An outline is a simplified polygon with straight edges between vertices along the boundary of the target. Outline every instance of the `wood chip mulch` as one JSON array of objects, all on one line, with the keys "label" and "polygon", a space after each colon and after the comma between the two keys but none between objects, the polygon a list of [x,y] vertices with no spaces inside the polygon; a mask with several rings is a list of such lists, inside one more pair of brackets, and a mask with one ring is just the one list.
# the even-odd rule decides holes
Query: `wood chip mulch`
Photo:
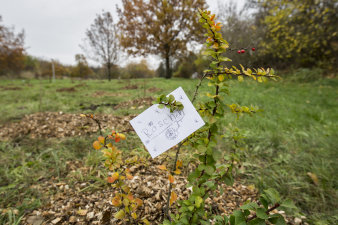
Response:
[{"label": "wood chip mulch", "polygon": [[[88,174],[91,169],[87,167],[81,167],[79,162],[66,163],[70,171],[65,182],[53,182],[53,180],[49,180],[36,187],[42,193],[49,196],[43,207],[25,215],[21,224],[31,224],[35,225],[50,224],[123,224],[113,218],[117,210],[111,203],[114,190],[108,186],[102,186],[97,189],[93,189],[91,182],[83,182],[76,178],[80,172],[83,175]],[[139,164],[131,167],[131,171],[134,177],[129,183],[135,197],[143,199],[143,205],[137,212],[139,218],[148,220],[152,224],[160,224],[163,220],[163,209],[166,202],[168,183],[167,174],[156,167],[161,163],[157,160],[151,160],[145,164]],[[222,184],[223,194],[217,191],[205,201],[216,214],[229,214],[241,205],[247,200],[255,200],[257,197],[257,192],[253,187],[244,185],[237,181],[232,188]],[[175,176],[175,185],[174,190],[178,195],[180,199],[186,199],[190,191],[186,187],[187,182],[185,176]],[[171,212],[176,213],[176,204],[171,205]],[[72,180],[72,177],[75,183],[68,184],[66,180]],[[56,193],[51,195],[47,193]]]},{"label": "wood chip mulch", "polygon": [[[80,117],[80,114],[72,114],[60,112],[42,112],[34,114],[26,115],[18,122],[14,122],[4,124],[0,124],[0,140],[6,140],[16,138],[26,137],[27,136],[31,138],[61,138],[66,137],[88,135],[88,134],[97,133],[99,129],[96,123],[92,119]],[[131,129],[129,121],[136,116],[131,115],[127,116],[101,115],[94,115],[101,122],[102,130],[109,129],[122,130]]]}]

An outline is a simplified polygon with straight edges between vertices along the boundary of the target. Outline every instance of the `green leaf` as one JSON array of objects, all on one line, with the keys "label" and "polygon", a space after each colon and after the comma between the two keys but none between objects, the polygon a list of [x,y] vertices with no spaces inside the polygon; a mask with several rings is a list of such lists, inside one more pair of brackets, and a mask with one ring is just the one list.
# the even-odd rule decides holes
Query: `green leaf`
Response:
[{"label": "green leaf", "polygon": [[175,99],[175,97],[173,95],[169,95],[169,101],[167,102],[172,103]]},{"label": "green leaf", "polygon": [[190,183],[191,181],[191,183],[195,181],[199,176],[199,173],[196,169],[195,171],[189,174],[188,179]]},{"label": "green leaf", "polygon": [[259,200],[262,205],[263,205],[266,210],[268,209],[268,203],[264,197],[266,196],[261,195],[260,199]]},{"label": "green leaf", "polygon": [[244,216],[242,212],[243,211],[236,210],[233,214],[235,218],[235,225],[246,225],[246,221]]},{"label": "green leaf", "polygon": [[218,60],[222,62],[227,61],[232,61],[232,60],[226,57],[221,56],[217,59],[220,59]]},{"label": "green leaf", "polygon": [[166,218],[163,222],[163,225],[171,225],[171,222],[167,219]]},{"label": "green leaf", "polygon": [[256,218],[252,220],[247,224],[250,225],[266,225],[266,223],[264,219]]},{"label": "green leaf", "polygon": [[256,214],[258,218],[264,219],[268,219],[268,215],[266,214],[266,210],[262,208],[258,208],[256,211]]},{"label": "green leaf", "polygon": [[235,225],[235,216],[234,215],[230,215],[230,220],[229,218],[230,225]]},{"label": "green leaf", "polygon": [[198,169],[200,171],[202,171],[207,167],[203,164],[199,164]]},{"label": "green leaf", "polygon": [[273,204],[274,204],[280,201],[280,196],[278,192],[274,189],[272,188],[270,188],[264,191],[272,203]]},{"label": "green leaf", "polygon": [[200,196],[196,196],[195,200],[195,204],[196,208],[200,208],[201,204],[203,201],[203,200]]},{"label": "green leaf", "polygon": [[119,211],[113,216],[117,219],[123,219],[125,216],[125,212],[122,208],[122,210]]},{"label": "green leaf", "polygon": [[286,225],[286,223],[283,216],[279,214],[275,214],[271,215],[269,219],[268,218],[269,222],[271,222],[272,224],[281,225]]},{"label": "green leaf", "polygon": [[208,175],[212,175],[215,170],[214,169],[212,166],[207,165],[205,169],[205,171]]},{"label": "green leaf", "polygon": [[281,207],[283,207],[293,209],[297,209],[297,208],[292,200],[288,199],[286,200],[281,203]]},{"label": "green leaf", "polygon": [[255,202],[250,202],[240,207],[241,209],[246,210],[254,210],[259,207],[257,203]]},{"label": "green leaf", "polygon": [[184,224],[189,224],[189,222],[186,216],[184,218],[183,216],[180,220],[180,222],[182,222]]}]

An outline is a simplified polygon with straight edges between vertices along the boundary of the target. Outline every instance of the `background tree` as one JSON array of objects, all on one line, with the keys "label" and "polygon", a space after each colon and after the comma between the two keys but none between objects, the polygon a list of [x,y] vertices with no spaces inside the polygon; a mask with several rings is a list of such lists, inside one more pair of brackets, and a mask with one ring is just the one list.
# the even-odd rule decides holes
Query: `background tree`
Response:
[{"label": "background tree", "polygon": [[256,1],[250,0],[250,6],[257,9],[255,15],[258,28],[264,34],[263,39],[260,43],[260,49],[259,53],[262,54],[262,61],[269,61],[273,60],[275,65],[281,68],[287,67],[291,64],[298,67],[307,67],[318,66],[331,69],[335,68],[337,64],[338,44],[338,35],[337,31],[338,23],[338,5],[336,0],[319,0],[315,1],[303,0],[296,1],[288,0],[264,0]]},{"label": "background tree", "polygon": [[192,53],[194,52],[189,52],[188,56],[185,57],[181,60],[177,62],[177,68],[173,75],[175,77],[191,78],[194,73],[197,72],[196,69],[194,62],[197,58],[196,54]]},{"label": "background tree", "polygon": [[165,69],[164,64],[165,63],[161,62],[155,72],[156,76],[159,77],[165,77],[165,73],[166,73]]},{"label": "background tree", "polygon": [[100,63],[106,67],[109,82],[111,79],[113,65],[117,63],[119,54],[119,45],[117,35],[116,25],[114,24],[112,16],[109,12],[103,12],[97,16],[94,21],[94,22],[86,32],[86,37],[84,40],[84,45],[80,47],[87,53],[88,57]]},{"label": "background tree", "polygon": [[71,75],[74,76],[83,77],[87,77],[94,72],[89,68],[86,58],[83,54],[77,54],[75,55],[75,59],[77,63],[77,64],[73,69]]},{"label": "background tree", "polygon": [[196,16],[196,8],[206,9],[206,5],[205,0],[189,0],[185,1],[175,0],[151,0],[147,1],[143,0],[122,0],[123,9],[117,8],[120,20],[118,24],[121,31],[121,45],[131,54],[143,56],[149,54],[159,55],[165,60],[166,78],[172,77],[171,64],[171,59],[184,55],[187,51],[187,45],[196,41],[200,41],[203,37],[201,30],[198,25],[198,20]]},{"label": "background tree", "polygon": [[147,61],[143,59],[142,61],[138,63],[132,62],[128,64],[123,68],[120,69],[123,78],[149,78],[154,76],[155,74],[155,72],[148,67]]},{"label": "background tree", "polygon": [[[14,31],[14,27],[7,27],[1,24],[0,25],[0,74],[5,74],[9,72],[13,72],[17,73],[21,71],[25,66],[24,45],[24,31],[22,31],[17,34],[16,35]],[[2,22],[2,18],[0,15],[0,22]]]},{"label": "background tree", "polygon": [[[259,32],[257,30],[253,19],[249,12],[249,8],[244,6],[243,8],[238,9],[236,2],[231,0],[226,2],[218,1],[218,12],[217,14],[220,21],[223,25],[221,29],[221,33],[227,40],[229,44],[228,55],[232,61],[225,64],[239,66],[240,63],[245,67],[249,67],[253,66],[253,62],[256,61],[256,53],[252,49],[256,50],[259,43],[262,39]],[[244,53],[238,53],[238,51],[241,51],[244,50]]]}]

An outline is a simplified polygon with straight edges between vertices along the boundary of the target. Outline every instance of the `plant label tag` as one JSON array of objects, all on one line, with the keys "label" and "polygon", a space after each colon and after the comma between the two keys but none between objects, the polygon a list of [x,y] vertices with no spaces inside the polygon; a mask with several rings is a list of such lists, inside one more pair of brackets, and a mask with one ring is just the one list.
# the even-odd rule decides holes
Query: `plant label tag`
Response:
[{"label": "plant label tag", "polygon": [[130,121],[130,123],[149,152],[152,158],[154,158],[158,156],[183,140],[191,134],[200,128],[205,124],[203,120],[181,87],[179,87],[171,93],[175,98],[176,101],[180,101],[183,105],[184,109],[180,111],[175,111],[171,114],[169,109],[165,107],[162,109],[158,108],[158,104],[153,105],[136,117]]}]

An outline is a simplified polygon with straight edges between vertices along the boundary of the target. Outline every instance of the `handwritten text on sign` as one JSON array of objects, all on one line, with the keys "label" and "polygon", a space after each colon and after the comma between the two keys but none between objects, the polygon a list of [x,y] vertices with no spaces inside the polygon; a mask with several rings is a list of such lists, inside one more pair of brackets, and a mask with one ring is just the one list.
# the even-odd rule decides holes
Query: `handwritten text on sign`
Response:
[{"label": "handwritten text on sign", "polygon": [[150,107],[138,116],[131,120],[130,123],[153,158],[154,158],[176,145],[205,124],[204,122],[181,87],[179,87],[171,93],[175,98],[175,100],[179,101],[184,105],[184,109],[180,111],[174,111],[172,114],[168,108],[159,109],[157,104]]}]

